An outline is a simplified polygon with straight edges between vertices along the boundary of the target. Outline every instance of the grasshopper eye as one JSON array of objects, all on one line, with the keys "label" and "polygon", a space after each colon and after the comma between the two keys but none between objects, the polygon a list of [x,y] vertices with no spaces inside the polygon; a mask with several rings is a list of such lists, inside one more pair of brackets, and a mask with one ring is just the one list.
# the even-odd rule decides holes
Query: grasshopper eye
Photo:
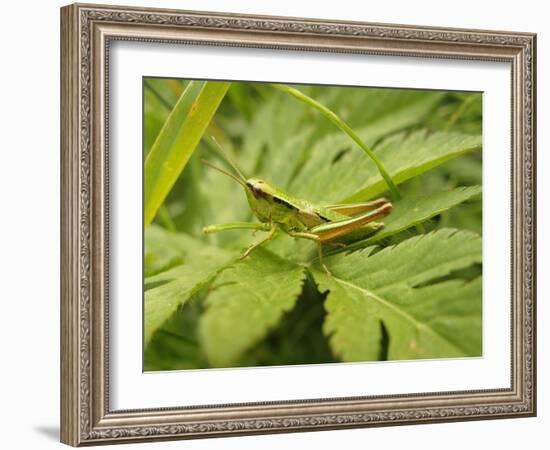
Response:
[{"label": "grasshopper eye", "polygon": [[260,183],[255,183],[257,184],[248,184],[248,186],[251,191],[256,198],[264,197],[262,196],[264,195],[263,191],[256,185]]}]

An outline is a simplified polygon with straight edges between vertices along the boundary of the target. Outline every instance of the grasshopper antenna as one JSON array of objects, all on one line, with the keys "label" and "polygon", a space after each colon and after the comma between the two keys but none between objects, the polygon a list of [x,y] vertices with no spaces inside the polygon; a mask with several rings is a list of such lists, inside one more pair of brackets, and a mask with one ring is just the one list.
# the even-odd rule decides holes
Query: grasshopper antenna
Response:
[{"label": "grasshopper antenna", "polygon": [[247,187],[245,181],[226,171],[214,165],[208,161],[201,158],[201,162],[209,167],[222,173],[230,177],[245,188]]},{"label": "grasshopper antenna", "polygon": [[240,170],[235,162],[229,154],[223,150],[222,146],[220,145],[214,136],[210,136],[216,147],[218,151],[226,162],[228,163],[242,181],[245,182],[246,178]]}]

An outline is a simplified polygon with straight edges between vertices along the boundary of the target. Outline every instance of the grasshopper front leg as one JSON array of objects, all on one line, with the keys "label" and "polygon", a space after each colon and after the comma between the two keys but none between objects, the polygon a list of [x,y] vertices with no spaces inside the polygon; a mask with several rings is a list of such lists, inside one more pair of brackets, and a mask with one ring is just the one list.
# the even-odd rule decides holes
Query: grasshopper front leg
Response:
[{"label": "grasshopper front leg", "polygon": [[254,244],[247,248],[245,252],[242,255],[240,259],[244,259],[245,258],[255,249],[266,242],[272,239],[277,231],[277,227],[273,226],[267,236],[263,239]]},{"label": "grasshopper front leg", "polygon": [[244,259],[246,257],[255,249],[266,242],[272,239],[277,231],[277,227],[269,224],[262,223],[240,222],[234,222],[232,223],[220,224],[208,226],[203,228],[203,233],[206,234],[230,230],[245,229],[251,229],[255,231],[265,231],[270,233],[263,239],[247,248],[240,259]]},{"label": "grasshopper front leg", "polygon": [[223,231],[242,229],[250,229],[256,231],[271,231],[272,227],[271,225],[263,223],[243,222],[233,222],[231,223],[219,224],[207,226],[202,229],[204,234],[210,234]]}]

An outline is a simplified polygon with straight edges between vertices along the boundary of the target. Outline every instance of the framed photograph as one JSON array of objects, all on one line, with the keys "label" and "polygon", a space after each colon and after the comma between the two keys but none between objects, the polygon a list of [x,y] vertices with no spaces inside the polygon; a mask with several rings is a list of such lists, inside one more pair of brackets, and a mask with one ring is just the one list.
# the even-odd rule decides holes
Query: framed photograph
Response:
[{"label": "framed photograph", "polygon": [[457,29],[75,4],[61,9],[61,120],[62,224],[61,441],[74,446],[84,445],[530,416],[536,415],[535,288],[535,143],[536,35],[528,33]]}]

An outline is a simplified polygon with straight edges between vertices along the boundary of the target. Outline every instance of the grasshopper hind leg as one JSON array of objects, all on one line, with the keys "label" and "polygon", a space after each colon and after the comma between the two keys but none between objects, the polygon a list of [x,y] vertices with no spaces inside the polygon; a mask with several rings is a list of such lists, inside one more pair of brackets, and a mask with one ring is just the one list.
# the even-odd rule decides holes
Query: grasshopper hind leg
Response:
[{"label": "grasshopper hind leg", "polygon": [[329,245],[335,247],[342,248],[346,248],[348,245],[342,242],[333,242],[327,241],[329,242],[324,242],[325,245]]},{"label": "grasshopper hind leg", "polygon": [[320,237],[315,234],[304,232],[296,232],[286,231],[291,236],[297,238],[301,238],[308,239],[314,241],[317,245],[319,260],[320,264],[324,271],[328,276],[332,276],[332,274],[324,263],[323,258],[323,249],[322,251],[323,242]]},{"label": "grasshopper hind leg", "polygon": [[328,276],[332,277],[332,273],[330,271],[324,263],[323,258],[323,252],[322,248],[323,244],[322,241],[318,241],[317,245],[318,249],[318,253],[319,259],[320,264],[324,271]]}]

